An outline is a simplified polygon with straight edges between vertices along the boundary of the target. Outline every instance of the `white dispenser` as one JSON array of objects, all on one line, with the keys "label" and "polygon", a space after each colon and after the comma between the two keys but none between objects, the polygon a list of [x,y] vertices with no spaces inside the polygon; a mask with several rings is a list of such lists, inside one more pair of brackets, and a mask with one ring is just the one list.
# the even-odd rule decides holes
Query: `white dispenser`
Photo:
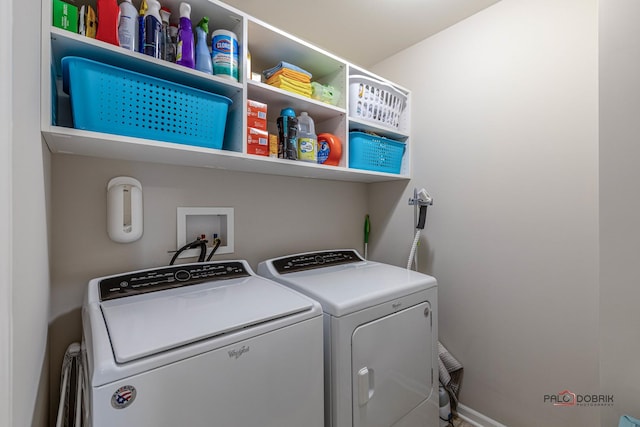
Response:
[{"label": "white dispenser", "polygon": [[119,243],[129,243],[137,240],[143,235],[143,219],[142,188],[141,183],[136,179],[129,177],[117,177],[110,180],[107,186],[107,228],[110,239]]}]

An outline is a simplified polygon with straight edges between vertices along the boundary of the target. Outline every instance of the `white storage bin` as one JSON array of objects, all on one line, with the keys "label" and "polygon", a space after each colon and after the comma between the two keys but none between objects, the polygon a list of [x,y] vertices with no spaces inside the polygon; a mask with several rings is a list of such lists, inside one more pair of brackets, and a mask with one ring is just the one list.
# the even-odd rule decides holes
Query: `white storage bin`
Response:
[{"label": "white storage bin", "polygon": [[390,85],[362,75],[353,75],[349,77],[349,111],[352,118],[360,119],[395,129],[399,128],[401,121],[401,117],[406,106],[407,96]]}]

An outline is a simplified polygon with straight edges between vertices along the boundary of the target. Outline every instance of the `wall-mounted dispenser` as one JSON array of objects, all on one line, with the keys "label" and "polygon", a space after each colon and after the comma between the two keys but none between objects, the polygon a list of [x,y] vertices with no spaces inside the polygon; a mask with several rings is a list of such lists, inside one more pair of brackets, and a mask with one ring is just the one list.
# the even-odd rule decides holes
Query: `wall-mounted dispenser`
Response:
[{"label": "wall-mounted dispenser", "polygon": [[109,238],[114,241],[120,243],[129,243],[137,240],[143,235],[143,219],[142,188],[141,183],[136,179],[129,177],[115,177],[108,182],[107,189],[107,227]]}]

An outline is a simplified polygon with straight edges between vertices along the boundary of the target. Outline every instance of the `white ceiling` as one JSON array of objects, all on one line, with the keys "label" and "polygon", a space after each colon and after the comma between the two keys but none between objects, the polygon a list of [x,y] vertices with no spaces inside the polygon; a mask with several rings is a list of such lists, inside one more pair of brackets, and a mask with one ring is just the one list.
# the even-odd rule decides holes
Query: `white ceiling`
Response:
[{"label": "white ceiling", "polygon": [[292,1],[240,0],[223,0],[224,2],[261,20],[339,56],[355,64],[368,67],[486,8],[500,0],[296,0]]}]

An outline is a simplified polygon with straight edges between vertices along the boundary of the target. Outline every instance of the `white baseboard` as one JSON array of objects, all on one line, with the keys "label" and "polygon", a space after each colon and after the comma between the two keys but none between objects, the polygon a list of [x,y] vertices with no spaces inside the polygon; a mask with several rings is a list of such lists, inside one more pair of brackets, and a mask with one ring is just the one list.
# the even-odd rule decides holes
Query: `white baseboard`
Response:
[{"label": "white baseboard", "polygon": [[460,403],[459,403],[457,407],[458,416],[464,421],[477,427],[508,427],[484,415],[479,412]]}]

